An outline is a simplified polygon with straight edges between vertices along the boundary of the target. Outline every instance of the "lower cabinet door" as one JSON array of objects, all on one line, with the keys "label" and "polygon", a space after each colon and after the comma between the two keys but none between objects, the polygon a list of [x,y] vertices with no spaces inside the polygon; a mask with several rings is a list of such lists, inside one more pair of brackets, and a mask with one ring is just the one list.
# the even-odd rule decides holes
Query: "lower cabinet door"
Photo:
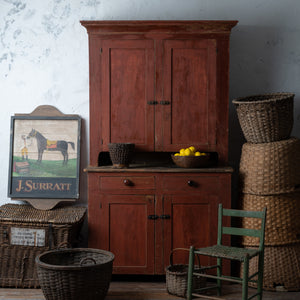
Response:
[{"label": "lower cabinet door", "polygon": [[115,259],[113,265],[113,274],[154,274],[154,240],[155,218],[155,199],[154,195],[101,195],[103,205],[102,209],[104,210],[102,223],[105,235],[104,239],[107,243],[105,248],[115,254]]},{"label": "lower cabinet door", "polygon": [[[190,195],[172,195],[164,196],[164,213],[171,216],[168,220],[164,220],[164,265],[166,266],[170,264],[170,255],[172,250],[176,248],[184,248],[189,249],[191,245],[199,248],[216,244],[217,240],[217,217],[219,198],[215,195]],[[172,256],[174,264],[188,264],[188,251],[178,250],[174,250]],[[206,257],[200,257],[200,265],[207,265],[213,263],[213,260]]]}]

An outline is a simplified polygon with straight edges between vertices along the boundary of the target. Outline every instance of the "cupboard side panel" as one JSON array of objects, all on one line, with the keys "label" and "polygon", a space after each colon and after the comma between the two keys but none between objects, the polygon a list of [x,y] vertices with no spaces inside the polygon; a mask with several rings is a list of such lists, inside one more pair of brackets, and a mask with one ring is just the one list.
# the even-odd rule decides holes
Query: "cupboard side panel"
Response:
[{"label": "cupboard side panel", "polygon": [[88,246],[92,248],[101,249],[108,249],[109,243],[109,237],[107,234],[108,230],[106,226],[107,222],[107,208],[106,204],[102,201],[99,188],[99,178],[98,174],[94,173],[88,173],[88,234]]},{"label": "cupboard side panel", "polygon": [[90,107],[89,105],[90,124],[89,128],[90,136],[89,141],[90,165],[94,166],[98,166],[98,155],[101,148],[102,134],[102,126],[101,113],[102,109],[101,100],[101,82],[104,80],[103,75],[101,72],[101,45],[100,40],[92,36],[93,37],[89,37],[89,74],[90,96]]},{"label": "cupboard side panel", "polygon": [[229,47],[229,34],[227,37],[226,35],[223,37],[218,39],[218,49],[217,60],[218,70],[216,79],[218,88],[217,91],[217,98],[216,109],[215,113],[217,117],[217,140],[219,144],[218,146],[219,160],[222,163],[228,163],[228,146],[229,124],[229,58],[230,54]]}]

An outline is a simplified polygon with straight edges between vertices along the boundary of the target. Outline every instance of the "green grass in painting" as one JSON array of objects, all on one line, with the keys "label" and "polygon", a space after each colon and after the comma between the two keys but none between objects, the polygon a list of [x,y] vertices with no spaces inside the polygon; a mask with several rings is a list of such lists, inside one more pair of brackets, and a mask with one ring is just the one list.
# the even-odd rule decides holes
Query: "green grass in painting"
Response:
[{"label": "green grass in painting", "polygon": [[[69,159],[67,165],[63,165],[61,161],[51,161],[43,160],[40,164],[35,160],[30,159],[26,161],[29,163],[29,173],[22,174],[16,173],[18,172],[13,172],[12,176],[15,177],[59,177],[76,178],[77,174],[77,159]],[[13,160],[14,163],[19,162],[25,162],[19,157],[14,155]]]}]

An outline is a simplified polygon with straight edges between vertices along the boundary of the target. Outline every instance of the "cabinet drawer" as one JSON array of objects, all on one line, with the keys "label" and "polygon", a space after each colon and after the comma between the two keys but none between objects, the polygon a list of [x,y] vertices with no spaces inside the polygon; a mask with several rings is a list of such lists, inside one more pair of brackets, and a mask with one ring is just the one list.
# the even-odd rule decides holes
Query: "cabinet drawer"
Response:
[{"label": "cabinet drawer", "polygon": [[219,190],[219,181],[218,177],[192,176],[175,176],[173,177],[164,177],[163,182],[163,188],[165,192],[171,193],[176,192],[189,192],[203,193],[201,192],[216,194]]},{"label": "cabinet drawer", "polygon": [[141,189],[155,189],[155,177],[153,176],[138,177],[136,176],[120,176],[116,177],[110,176],[103,176],[105,177],[100,177],[100,189],[103,190],[128,190],[132,189],[136,190]]}]

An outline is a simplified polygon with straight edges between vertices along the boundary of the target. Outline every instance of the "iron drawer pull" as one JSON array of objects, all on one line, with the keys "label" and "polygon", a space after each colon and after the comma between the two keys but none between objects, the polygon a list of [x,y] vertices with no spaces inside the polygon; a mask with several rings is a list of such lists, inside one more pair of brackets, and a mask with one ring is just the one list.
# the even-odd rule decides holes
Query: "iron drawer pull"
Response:
[{"label": "iron drawer pull", "polygon": [[123,181],[124,185],[129,186],[133,186],[134,184],[131,180],[127,179],[126,179]]},{"label": "iron drawer pull", "polygon": [[191,180],[188,180],[187,184],[192,187],[196,187],[198,185],[195,181]]}]

